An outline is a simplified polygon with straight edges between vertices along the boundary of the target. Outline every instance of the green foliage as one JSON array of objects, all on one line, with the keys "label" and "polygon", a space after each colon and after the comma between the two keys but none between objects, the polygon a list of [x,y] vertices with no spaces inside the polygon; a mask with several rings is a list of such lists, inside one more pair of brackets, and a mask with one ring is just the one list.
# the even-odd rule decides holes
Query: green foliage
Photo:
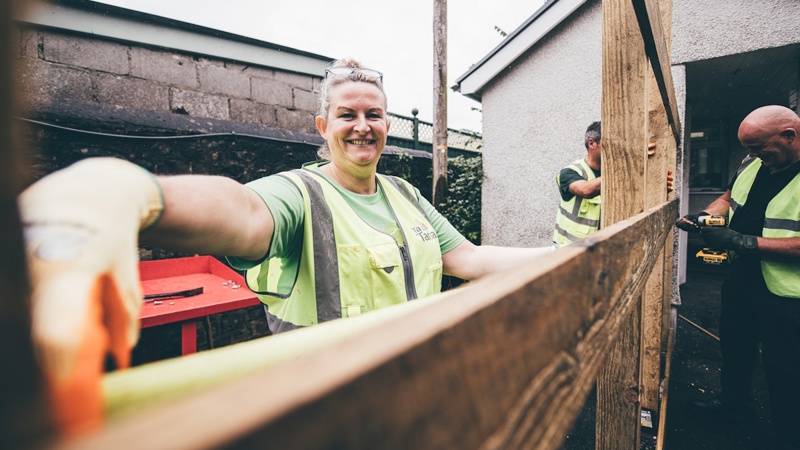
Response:
[{"label": "green foliage", "polygon": [[400,169],[400,173],[397,175],[402,178],[409,181],[411,180],[411,163],[413,160],[412,156],[406,152],[401,152],[397,157],[398,165]]},{"label": "green foliage", "polygon": [[448,176],[447,197],[443,205],[438,205],[437,209],[449,220],[454,227],[473,243],[480,245],[482,185],[483,176],[482,167],[482,158],[477,157],[467,158],[460,156],[448,160]]}]

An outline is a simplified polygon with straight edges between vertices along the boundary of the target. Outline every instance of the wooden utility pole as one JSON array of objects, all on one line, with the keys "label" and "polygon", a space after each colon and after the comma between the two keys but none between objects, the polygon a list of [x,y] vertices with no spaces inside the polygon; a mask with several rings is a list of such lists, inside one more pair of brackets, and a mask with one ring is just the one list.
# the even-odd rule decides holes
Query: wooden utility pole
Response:
[{"label": "wooden utility pole", "polygon": [[432,203],[436,208],[445,201],[447,186],[447,152],[448,148],[447,135],[447,0],[434,0],[434,9],[433,33],[434,37],[434,68],[433,83],[434,95],[433,108],[434,112],[432,145],[433,175]]}]

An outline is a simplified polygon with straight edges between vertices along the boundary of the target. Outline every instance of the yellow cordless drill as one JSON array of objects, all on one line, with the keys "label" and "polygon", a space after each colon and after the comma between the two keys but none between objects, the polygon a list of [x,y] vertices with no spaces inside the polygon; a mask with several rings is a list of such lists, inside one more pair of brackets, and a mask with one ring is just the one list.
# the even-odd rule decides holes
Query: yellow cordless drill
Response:
[{"label": "yellow cordless drill", "polygon": [[[696,258],[707,264],[722,264],[728,261],[728,255],[726,250],[718,250],[705,247],[696,253]],[[727,225],[727,219],[725,216],[713,215],[704,215],[698,217],[697,226],[718,227],[723,227]]]}]

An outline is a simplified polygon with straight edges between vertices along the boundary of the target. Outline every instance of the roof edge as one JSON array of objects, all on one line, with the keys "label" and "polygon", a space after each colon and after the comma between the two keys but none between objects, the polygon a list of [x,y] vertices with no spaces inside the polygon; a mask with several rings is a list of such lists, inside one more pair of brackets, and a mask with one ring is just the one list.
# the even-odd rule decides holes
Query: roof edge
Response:
[{"label": "roof edge", "polygon": [[477,101],[481,101],[481,90],[504,69],[532,47],[588,0],[548,0],[521,25],[510,34],[497,46],[456,80],[453,90]]},{"label": "roof edge", "polygon": [[194,54],[248,63],[322,77],[324,69],[334,58],[316,54],[252,38],[160,16],[88,0],[42,0],[15,21],[22,23],[103,37],[121,41],[130,42],[181,51]]}]

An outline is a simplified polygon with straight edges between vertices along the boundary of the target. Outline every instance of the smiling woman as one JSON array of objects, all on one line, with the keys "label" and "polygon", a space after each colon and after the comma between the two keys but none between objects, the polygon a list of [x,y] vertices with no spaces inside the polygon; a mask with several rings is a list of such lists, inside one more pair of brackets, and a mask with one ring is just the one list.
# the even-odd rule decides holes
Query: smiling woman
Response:
[{"label": "smiling woman", "polygon": [[[381,71],[365,68],[354,59],[343,59],[334,62],[327,70],[320,89],[320,107],[315,126],[326,141],[319,152],[323,161],[306,164],[302,169],[263,179],[249,184],[268,207],[275,223],[268,257],[259,263],[238,258],[228,258],[234,266],[247,271],[250,287],[262,297],[272,332],[280,332],[340,317],[347,317],[440,292],[443,267],[442,255],[467,241],[410,185],[401,179],[376,174],[376,168],[385,145],[390,124]],[[417,229],[430,229],[435,239],[420,239]],[[324,261],[321,255],[332,255]]]},{"label": "smiling woman", "polygon": [[319,151],[319,156],[324,159],[332,159],[332,164],[327,165],[322,169],[350,191],[362,194],[374,194],[376,190],[375,177],[376,166],[386,143],[390,122],[387,115],[387,102],[382,83],[382,74],[376,70],[363,68],[356,60],[338,60],[333,67],[327,68],[320,95],[320,112],[316,119],[317,129],[326,141]]}]

